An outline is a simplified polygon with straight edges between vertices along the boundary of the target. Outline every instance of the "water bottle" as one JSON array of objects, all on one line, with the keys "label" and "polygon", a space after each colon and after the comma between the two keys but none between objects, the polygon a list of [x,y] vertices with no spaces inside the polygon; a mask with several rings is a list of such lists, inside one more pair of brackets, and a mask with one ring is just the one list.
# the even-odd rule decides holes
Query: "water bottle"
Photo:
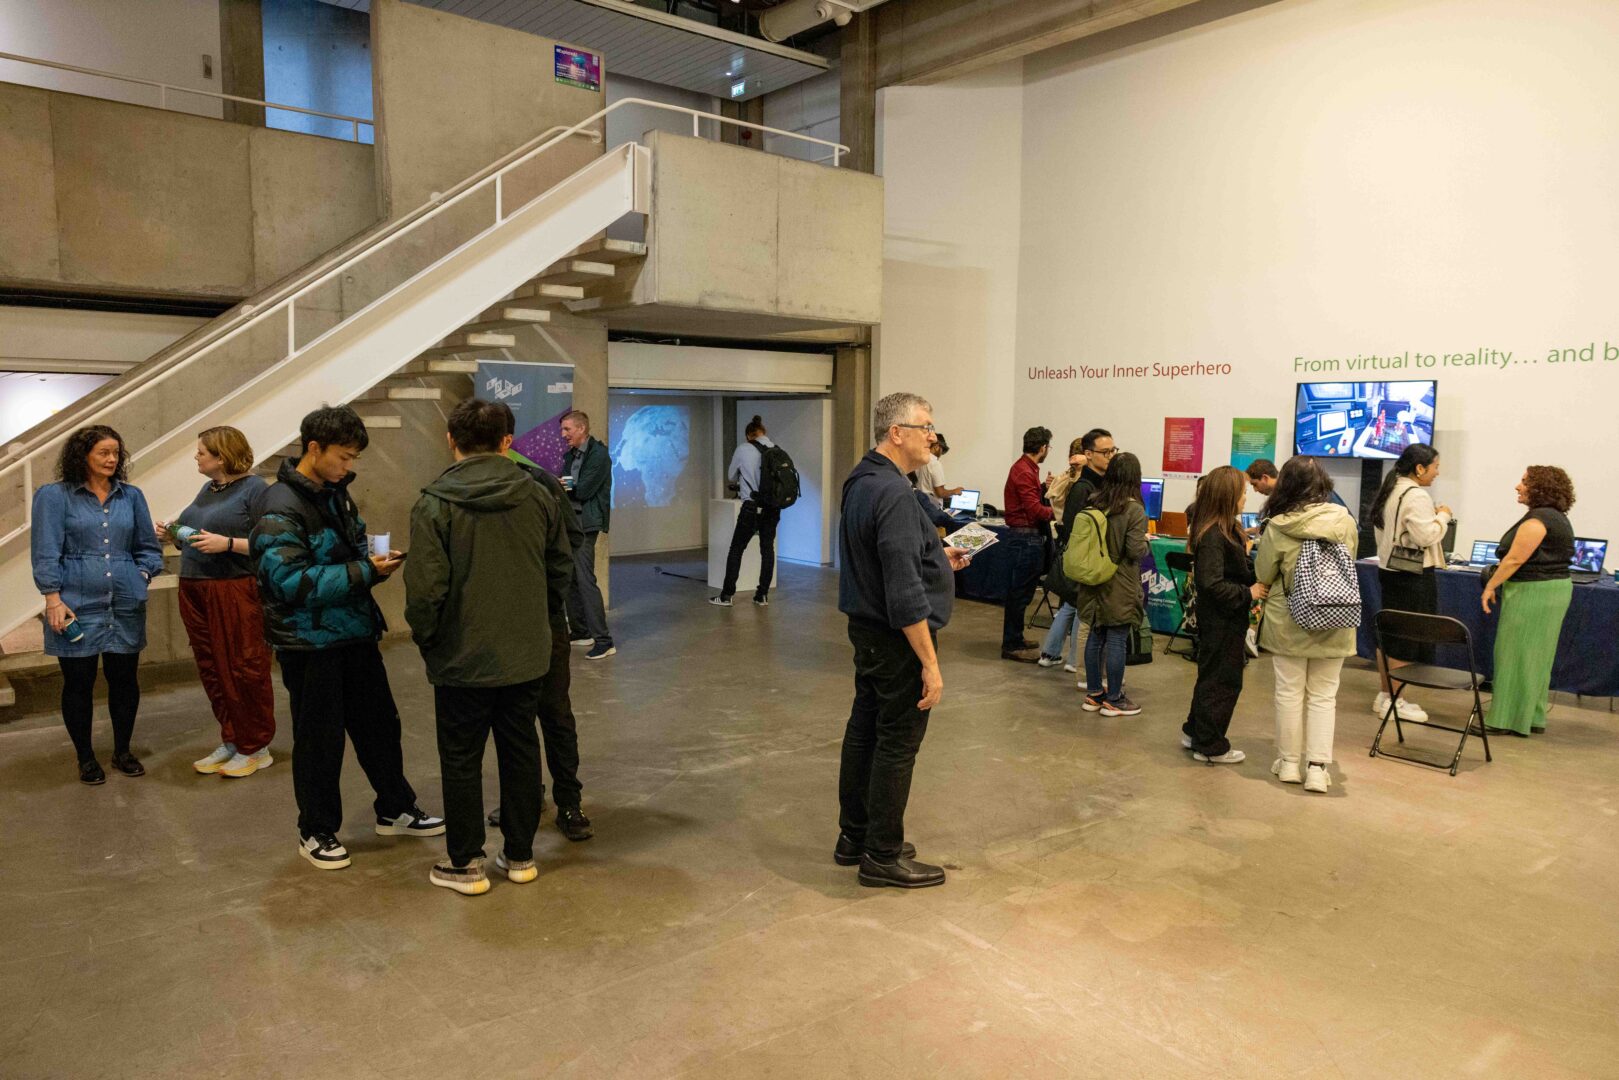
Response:
[{"label": "water bottle", "polygon": [[192,527],[181,525],[176,522],[169,525],[168,531],[171,541],[178,547],[183,549],[188,546],[192,537],[196,536],[199,530]]}]

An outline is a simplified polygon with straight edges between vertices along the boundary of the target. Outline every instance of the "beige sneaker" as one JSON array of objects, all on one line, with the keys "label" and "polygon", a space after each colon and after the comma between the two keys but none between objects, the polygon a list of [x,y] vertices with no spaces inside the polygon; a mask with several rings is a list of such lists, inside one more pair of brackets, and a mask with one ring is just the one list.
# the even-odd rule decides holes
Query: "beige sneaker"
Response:
[{"label": "beige sneaker", "polygon": [[1289,761],[1279,757],[1273,763],[1271,770],[1273,774],[1277,776],[1281,783],[1297,784],[1302,782],[1303,776],[1299,763],[1295,761]]},{"label": "beige sneaker", "polygon": [[536,864],[532,859],[520,861],[509,861],[502,851],[496,854],[494,862],[497,869],[505,873],[510,881],[517,883],[526,883],[531,882],[537,878],[538,872]]},{"label": "beige sneaker", "polygon": [[1321,793],[1327,792],[1332,783],[1331,777],[1324,765],[1312,763],[1306,769],[1304,780],[1304,787],[1306,791]]},{"label": "beige sneaker", "polygon": [[273,764],[274,760],[267,746],[251,755],[244,755],[238,752],[225,764],[217,769],[220,775],[236,778],[246,777]]},{"label": "beige sneaker", "polygon": [[193,762],[193,767],[196,772],[203,774],[212,774],[217,772],[227,763],[237,756],[234,747],[223,743],[219,747],[203,758]]}]

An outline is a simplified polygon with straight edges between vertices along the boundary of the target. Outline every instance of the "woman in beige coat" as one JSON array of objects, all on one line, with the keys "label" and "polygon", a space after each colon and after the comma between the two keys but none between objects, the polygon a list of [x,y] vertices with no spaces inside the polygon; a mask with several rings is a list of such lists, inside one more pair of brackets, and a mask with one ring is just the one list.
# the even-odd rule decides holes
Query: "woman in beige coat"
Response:
[{"label": "woman in beige coat", "polygon": [[1345,508],[1330,501],[1333,483],[1313,458],[1293,457],[1283,467],[1268,504],[1269,514],[1256,556],[1256,582],[1269,588],[1259,635],[1260,647],[1273,655],[1278,756],[1271,769],[1283,783],[1303,783],[1308,792],[1328,791],[1336,714],[1336,698],[1344,659],[1355,652],[1355,629],[1304,630],[1291,617],[1287,597],[1304,540],[1324,540],[1345,544],[1352,559],[1356,550],[1356,527]]}]

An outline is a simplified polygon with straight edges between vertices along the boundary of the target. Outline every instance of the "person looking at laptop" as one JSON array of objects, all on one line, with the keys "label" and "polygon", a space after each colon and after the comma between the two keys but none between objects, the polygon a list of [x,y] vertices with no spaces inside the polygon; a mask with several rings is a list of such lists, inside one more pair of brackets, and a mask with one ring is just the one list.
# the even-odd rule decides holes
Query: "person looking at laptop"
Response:
[{"label": "person looking at laptop", "polygon": [[950,487],[946,485],[941,462],[942,457],[950,451],[943,433],[936,432],[930,460],[915,471],[913,482],[917,489],[925,494],[934,506],[942,509],[953,496],[961,494],[965,489],[960,486]]},{"label": "person looking at laptop", "polygon": [[1499,564],[1484,582],[1481,603],[1486,614],[1499,607],[1499,620],[1494,653],[1494,691],[1484,721],[1487,732],[1525,737],[1545,730],[1550,681],[1560,630],[1572,598],[1571,564],[1575,554],[1575,536],[1567,512],[1575,502],[1574,486],[1565,471],[1555,466],[1529,466],[1516,486],[1517,501],[1528,510],[1503,536],[1496,551],[1503,553]]}]

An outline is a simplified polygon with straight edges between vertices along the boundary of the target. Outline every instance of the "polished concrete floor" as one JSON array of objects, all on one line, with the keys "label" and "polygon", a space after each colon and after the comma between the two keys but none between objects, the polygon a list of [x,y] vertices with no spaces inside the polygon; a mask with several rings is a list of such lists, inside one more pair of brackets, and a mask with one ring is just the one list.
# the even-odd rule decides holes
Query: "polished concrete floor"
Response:
[{"label": "polished concrete floor", "polygon": [[[1109,721],[1080,711],[1072,677],[998,660],[998,611],[965,603],[941,641],[947,689],[920,756],[907,827],[922,856],[951,868],[945,887],[912,893],[864,889],[832,862],[838,746],[849,695],[849,656],[830,571],[789,567],[772,607],[709,608],[702,584],[658,573],[646,559],[614,563],[616,658],[575,667],[587,803],[598,837],[572,846],[542,825],[539,881],[467,899],[426,884],[438,842],[374,837],[364,779],[351,757],[345,779],[350,870],[319,874],[296,856],[288,738],[277,739],[278,765],[246,781],[196,776],[189,766],[217,737],[197,685],[161,687],[145,697],[136,742],[150,775],[81,788],[63,732],[45,715],[0,728],[0,1077],[1063,1077],[1561,1077],[1619,1074],[1619,715],[1559,704],[1543,738],[1499,741],[1491,765],[1472,747],[1459,777],[1369,758],[1371,671],[1346,672],[1333,792],[1312,797],[1269,776],[1269,664],[1252,664],[1233,734],[1250,759],[1238,768],[1197,765],[1177,745],[1194,669],[1165,657],[1128,675],[1143,716]],[[440,808],[429,691],[413,648],[393,646],[387,658],[406,723],[406,763],[428,809]]]}]

